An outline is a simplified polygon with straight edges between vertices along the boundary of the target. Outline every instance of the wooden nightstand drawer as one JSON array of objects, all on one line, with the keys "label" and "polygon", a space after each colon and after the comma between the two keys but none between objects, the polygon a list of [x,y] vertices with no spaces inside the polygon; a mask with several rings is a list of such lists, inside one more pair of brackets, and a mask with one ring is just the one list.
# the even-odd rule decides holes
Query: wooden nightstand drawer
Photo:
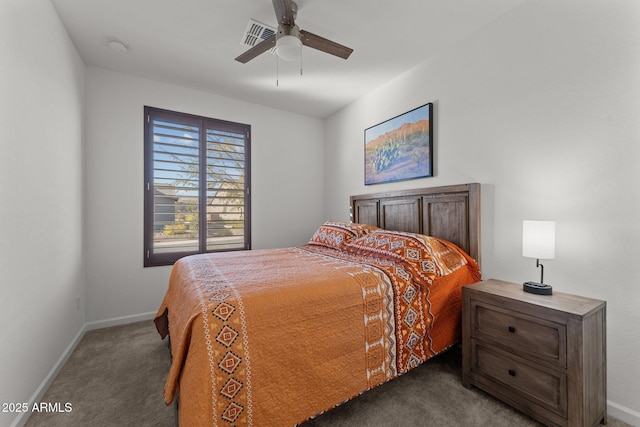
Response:
[{"label": "wooden nightstand drawer", "polygon": [[472,301],[471,308],[472,336],[509,347],[513,353],[522,355],[526,353],[538,360],[544,360],[566,368],[566,326],[535,317],[480,302]]},{"label": "wooden nightstand drawer", "polygon": [[499,382],[501,387],[508,387],[511,391],[520,395],[535,404],[547,409],[564,418],[567,413],[567,387],[565,374],[551,370],[541,370],[540,366],[491,346],[486,346],[472,340],[472,370],[490,380]]}]

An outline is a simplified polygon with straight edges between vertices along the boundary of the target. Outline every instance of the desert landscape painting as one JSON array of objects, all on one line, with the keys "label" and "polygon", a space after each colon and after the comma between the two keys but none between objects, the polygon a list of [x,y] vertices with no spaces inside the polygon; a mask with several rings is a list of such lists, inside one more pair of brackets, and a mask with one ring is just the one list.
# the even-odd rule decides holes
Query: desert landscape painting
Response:
[{"label": "desert landscape painting", "polygon": [[365,130],[365,185],[433,176],[432,129],[432,113],[433,105],[429,103],[379,124]]}]

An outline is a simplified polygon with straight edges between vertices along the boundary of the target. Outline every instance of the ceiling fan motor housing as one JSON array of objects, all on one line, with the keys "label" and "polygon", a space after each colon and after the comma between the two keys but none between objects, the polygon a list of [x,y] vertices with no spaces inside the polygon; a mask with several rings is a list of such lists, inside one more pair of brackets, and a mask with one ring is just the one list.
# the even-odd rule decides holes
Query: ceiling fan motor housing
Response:
[{"label": "ceiling fan motor housing", "polygon": [[277,40],[285,36],[291,36],[295,37],[299,39],[300,37],[300,31],[298,26],[296,25],[279,25],[278,28],[277,36]]}]

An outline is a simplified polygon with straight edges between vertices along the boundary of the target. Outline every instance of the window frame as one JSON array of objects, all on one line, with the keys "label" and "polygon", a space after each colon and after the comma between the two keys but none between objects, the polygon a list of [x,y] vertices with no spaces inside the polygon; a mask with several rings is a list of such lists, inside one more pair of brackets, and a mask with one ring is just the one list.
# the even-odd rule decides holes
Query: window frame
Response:
[{"label": "window frame", "polygon": [[[250,191],[251,175],[251,129],[250,125],[147,106],[144,106],[144,267],[171,265],[184,256],[204,253],[225,252],[251,249],[251,195]],[[199,249],[195,251],[188,251],[157,253],[153,252],[154,226],[154,160],[153,119],[160,119],[165,121],[198,126],[199,132],[199,169],[198,178],[200,182],[198,196],[199,207],[198,211],[199,219],[199,224],[205,224],[204,228],[199,226],[198,235]],[[244,247],[207,250],[206,204],[207,198],[206,149],[207,129],[213,129],[245,134],[244,158]]]}]

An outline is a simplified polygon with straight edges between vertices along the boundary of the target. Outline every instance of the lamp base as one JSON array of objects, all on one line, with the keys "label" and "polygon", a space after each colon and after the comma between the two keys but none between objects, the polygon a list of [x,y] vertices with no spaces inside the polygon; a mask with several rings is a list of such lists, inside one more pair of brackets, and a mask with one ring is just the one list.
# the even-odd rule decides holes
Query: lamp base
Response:
[{"label": "lamp base", "polygon": [[540,283],[534,282],[523,282],[523,291],[525,292],[542,295],[552,295],[552,286],[547,284]]}]

